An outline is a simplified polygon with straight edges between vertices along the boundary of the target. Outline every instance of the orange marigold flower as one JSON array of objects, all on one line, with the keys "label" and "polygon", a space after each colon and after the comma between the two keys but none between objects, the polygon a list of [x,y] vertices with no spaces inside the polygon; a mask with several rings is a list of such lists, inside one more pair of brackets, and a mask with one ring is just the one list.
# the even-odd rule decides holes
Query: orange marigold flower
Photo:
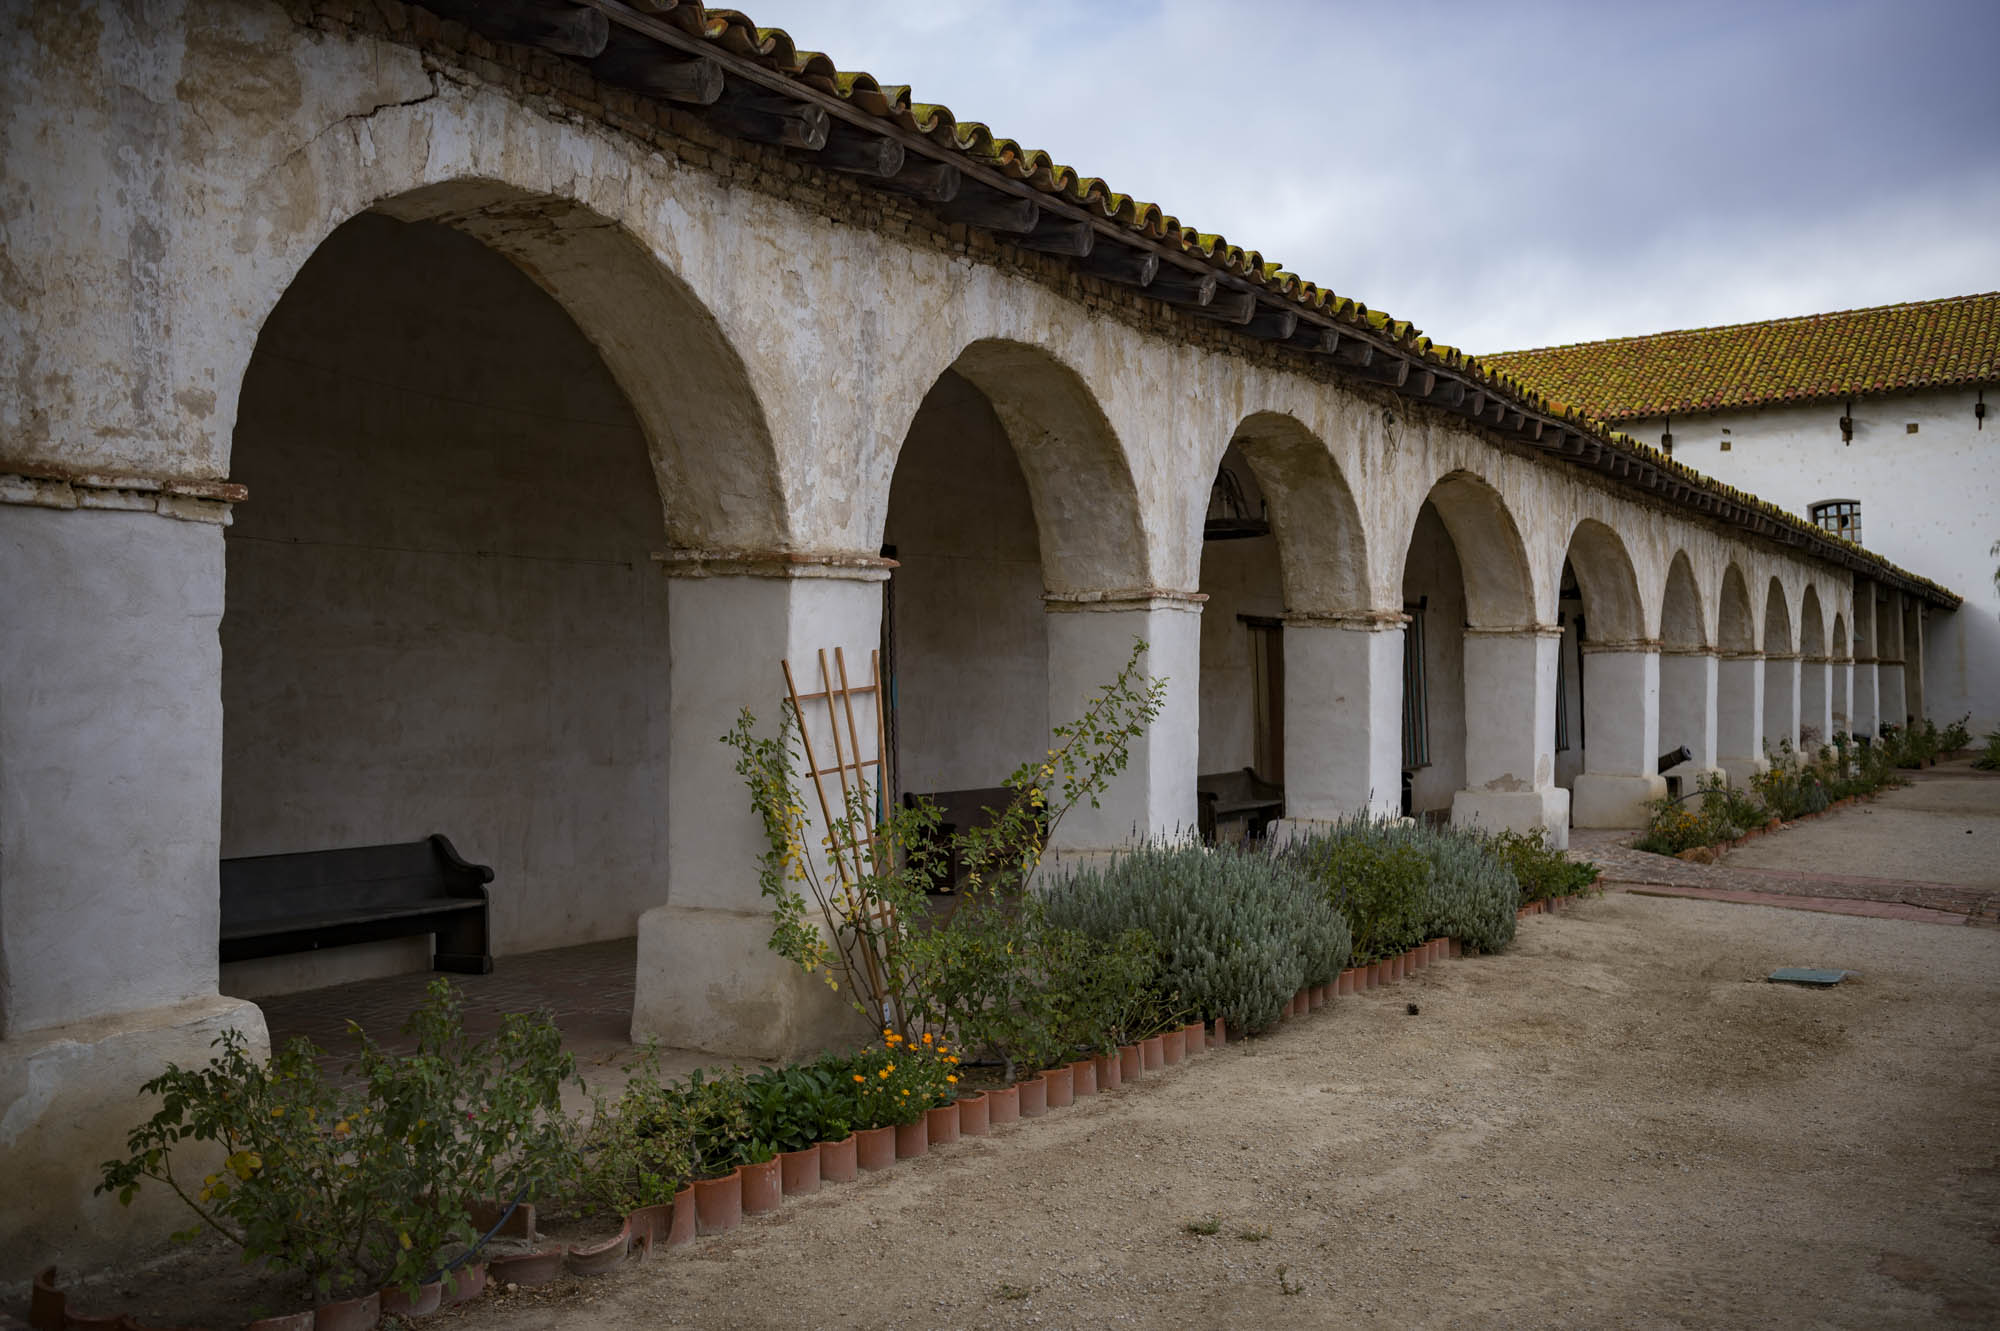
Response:
[{"label": "orange marigold flower", "polygon": [[948,1056],[945,1061],[955,1066],[959,1061],[956,1056]]},{"label": "orange marigold flower", "polygon": [[878,1077],[886,1080],[890,1074],[891,1069],[885,1069],[878,1072]]},{"label": "orange marigold flower", "polygon": [[857,1074],[853,1074],[853,1080],[858,1083],[865,1082],[865,1078],[863,1074],[855,1073]]},{"label": "orange marigold flower", "polygon": [[945,1080],[951,1084],[956,1084],[958,1078],[952,1074],[947,1074]]},{"label": "orange marigold flower", "polygon": [[922,1035],[922,1042],[927,1045],[931,1044],[933,1041],[933,1037],[931,1033],[927,1032]]}]

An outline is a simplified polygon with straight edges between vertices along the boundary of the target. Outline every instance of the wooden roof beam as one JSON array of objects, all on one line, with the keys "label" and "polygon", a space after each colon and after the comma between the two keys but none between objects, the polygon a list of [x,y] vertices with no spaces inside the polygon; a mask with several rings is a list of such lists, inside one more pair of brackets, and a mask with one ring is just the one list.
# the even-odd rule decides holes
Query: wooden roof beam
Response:
[{"label": "wooden roof beam", "polygon": [[492,39],[535,47],[560,55],[590,60],[605,51],[611,27],[608,16],[594,8],[582,8],[562,0],[424,0],[426,7],[448,19],[456,20]]}]

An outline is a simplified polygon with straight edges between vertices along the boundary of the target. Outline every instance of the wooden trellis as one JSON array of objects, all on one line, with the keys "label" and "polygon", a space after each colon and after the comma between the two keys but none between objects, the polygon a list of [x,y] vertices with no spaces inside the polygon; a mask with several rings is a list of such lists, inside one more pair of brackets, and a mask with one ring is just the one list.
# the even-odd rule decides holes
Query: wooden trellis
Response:
[{"label": "wooden trellis", "polygon": [[[822,689],[800,694],[789,658],[781,662],[806,764],[830,838],[832,854],[840,880],[849,891],[874,872],[877,852],[878,805],[884,794],[884,712],[879,651],[870,651],[870,681],[858,684],[850,682],[842,648],[835,647],[830,661],[826,649],[817,651]],[[813,716],[806,704],[824,704],[826,732],[830,735],[833,762],[823,766],[813,739]],[[866,937],[858,940],[871,983],[879,988],[882,981],[879,955]],[[894,928],[894,914],[887,905],[878,901],[868,907],[877,937]],[[868,722],[857,720],[855,698],[862,695],[861,716],[872,717],[873,756],[864,756],[862,741]]]}]

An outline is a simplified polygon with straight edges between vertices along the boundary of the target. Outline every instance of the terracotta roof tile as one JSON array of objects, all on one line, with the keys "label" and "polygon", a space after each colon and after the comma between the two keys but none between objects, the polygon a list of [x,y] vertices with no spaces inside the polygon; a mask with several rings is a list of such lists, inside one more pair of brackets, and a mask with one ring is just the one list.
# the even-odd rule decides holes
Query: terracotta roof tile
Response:
[{"label": "terracotta roof tile", "polygon": [[1676,413],[1852,397],[1918,388],[2000,383],[2000,291],[1973,295],[1498,354],[1482,358],[1486,365],[1610,422]]}]

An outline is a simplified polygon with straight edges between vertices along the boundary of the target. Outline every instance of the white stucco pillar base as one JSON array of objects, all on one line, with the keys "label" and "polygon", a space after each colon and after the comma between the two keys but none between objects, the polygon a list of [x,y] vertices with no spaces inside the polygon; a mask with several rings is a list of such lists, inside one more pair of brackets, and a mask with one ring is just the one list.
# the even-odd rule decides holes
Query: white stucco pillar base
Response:
[{"label": "white stucco pillar base", "polygon": [[1286,832],[1298,831],[1360,811],[1393,816],[1400,808],[1403,635],[1400,620],[1326,620],[1301,618],[1288,619],[1285,628]]},{"label": "white stucco pillar base", "polygon": [[136,1092],[170,1060],[200,1065],[221,1029],[236,1025],[264,1052],[264,1023],[256,1007],[216,995],[219,905],[217,881],[221,780],[220,619],[223,606],[223,505],[53,485],[32,493],[68,507],[0,502],[0,1043],[0,1281],[21,1278],[50,1261],[86,1267],[111,1259],[127,1244],[162,1238],[184,1215],[152,1187],[134,1212],[91,1194],[99,1163],[121,1152],[127,1131],[149,1113]]},{"label": "white stucco pillar base", "polygon": [[1836,733],[1852,733],[1852,715],[1854,688],[1854,667],[1851,661],[1835,660],[1830,668],[1831,710],[1828,740]]},{"label": "white stucco pillar base", "polygon": [[[1833,732],[1834,668],[1829,659],[1803,659],[1800,664],[1798,729],[1801,750],[1827,744]],[[1809,746],[1806,739],[1809,730],[1814,738]]]},{"label": "white stucco pillar base", "polygon": [[1880,722],[1902,727],[1907,724],[1908,708],[1905,690],[1905,665],[1901,662],[1880,661],[1877,665],[1877,696]]},{"label": "white stucco pillar base", "polygon": [[1858,738],[1872,738],[1878,734],[1881,718],[1879,695],[1878,664],[1872,659],[1865,660],[1857,658],[1852,667],[1852,686],[1850,728],[1849,733]]},{"label": "white stucco pillar base", "polygon": [[1048,601],[1049,719],[1056,726],[1081,718],[1098,692],[1115,678],[1130,656],[1136,640],[1149,644],[1140,664],[1144,673],[1167,680],[1163,710],[1148,732],[1130,745],[1127,769],[1115,776],[1095,810],[1087,805],[1071,809],[1058,826],[1048,859],[1051,868],[1069,859],[1094,858],[1152,836],[1191,834],[1197,825],[1196,784],[1199,749],[1200,600],[1193,596],[1151,596],[1128,599],[1093,601],[1051,597]]},{"label": "white stucco pillar base", "polygon": [[[42,1030],[0,1043],[0,1193],[10,1201],[0,1202],[0,1283],[26,1281],[39,1267],[55,1264],[74,1272],[112,1262],[186,1224],[187,1211],[163,1184],[147,1183],[129,1209],[110,1196],[92,1196],[101,1161],[123,1156],[126,1134],[157,1108],[137,1095],[139,1087],[171,1063],[200,1068],[216,1053],[213,1044],[227,1029],[242,1031],[251,1057],[262,1060],[270,1050],[264,1019],[258,1007],[238,998],[212,997]],[[218,1154],[191,1143],[177,1153],[180,1178],[196,1180],[214,1168]]]},{"label": "white stucco pillar base", "polygon": [[1572,820],[1575,827],[1625,828],[1646,826],[1648,802],[1665,796],[1667,782],[1656,773],[1661,709],[1661,659],[1657,650],[1646,647],[1586,647],[1583,662],[1586,709],[1585,771],[1577,776],[1572,787]]},{"label": "white stucco pillar base", "polygon": [[1767,655],[1764,668],[1763,743],[1768,752],[1776,753],[1788,743],[1795,752],[1799,746],[1801,662],[1799,657]]},{"label": "white stucco pillar base", "polygon": [[1492,830],[1526,831],[1541,826],[1552,845],[1567,846],[1570,817],[1570,793],[1554,785],[1554,714],[1560,629],[1537,627],[1524,630],[1467,629],[1464,644],[1464,680],[1467,788],[1453,796],[1452,822]]},{"label": "white stucco pillar base", "polygon": [[1721,657],[1717,663],[1717,762],[1731,785],[1747,789],[1751,776],[1769,769],[1769,764],[1762,750],[1765,660],[1758,654],[1739,654]]},{"label": "white stucco pillar base", "polygon": [[[883,569],[862,567],[757,568],[741,572],[679,563],[668,596],[672,741],[668,769],[667,902],[640,915],[633,1040],[749,1058],[781,1058],[815,1051],[861,1032],[863,1024],[840,996],[767,948],[772,920],[758,884],[758,859],[767,847],[743,780],[734,772],[736,753],[720,742],[745,706],[756,715],[760,734],[776,734],[785,687],[780,662],[789,658],[801,692],[819,690],[818,651],[844,649],[850,685],[868,681],[870,653],[879,645]],[[830,736],[816,735],[820,764],[830,764]],[[873,709],[860,723],[873,757]],[[810,808],[816,803],[809,778],[801,778]]]}]

